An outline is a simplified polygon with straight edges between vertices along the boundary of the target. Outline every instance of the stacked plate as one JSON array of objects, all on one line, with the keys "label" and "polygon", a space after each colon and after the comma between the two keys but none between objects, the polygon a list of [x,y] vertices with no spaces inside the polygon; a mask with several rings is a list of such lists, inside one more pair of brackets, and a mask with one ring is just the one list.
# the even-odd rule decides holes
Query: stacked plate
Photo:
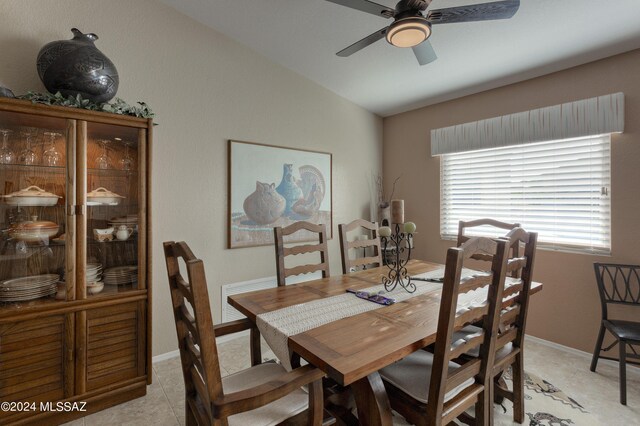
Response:
[{"label": "stacked plate", "polygon": [[[96,282],[100,282],[102,275],[102,270],[103,266],[99,263],[87,263],[85,271],[86,282],[89,283]],[[65,281],[65,275],[63,274],[60,281]]]},{"label": "stacked plate", "polygon": [[89,283],[96,282],[100,281],[102,273],[102,264],[98,263],[87,263],[85,272],[86,278],[86,282]]},{"label": "stacked plate", "polygon": [[23,301],[49,296],[56,293],[57,289],[56,284],[60,277],[56,274],[45,274],[11,279],[0,282],[0,302]]},{"label": "stacked plate", "polygon": [[106,285],[116,285],[137,284],[138,270],[138,266],[120,266],[111,268],[105,270],[103,274],[103,280]]},{"label": "stacked plate", "polygon": [[138,216],[135,214],[119,217],[115,217],[108,221],[108,225],[111,227],[117,228],[122,225],[125,225],[128,229],[129,227],[136,231],[137,231],[138,223]]}]

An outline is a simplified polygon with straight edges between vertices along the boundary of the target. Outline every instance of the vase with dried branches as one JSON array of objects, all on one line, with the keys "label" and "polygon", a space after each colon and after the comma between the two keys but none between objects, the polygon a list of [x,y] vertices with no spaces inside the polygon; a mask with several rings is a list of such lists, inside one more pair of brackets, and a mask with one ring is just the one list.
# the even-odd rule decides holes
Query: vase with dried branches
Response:
[{"label": "vase with dried branches", "polygon": [[394,180],[391,193],[389,197],[385,197],[382,175],[378,174],[373,176],[373,181],[376,195],[377,199],[378,215],[378,221],[381,226],[389,225],[390,217],[390,201],[393,197],[395,191],[395,187],[397,182],[401,178],[402,174],[400,175]]}]

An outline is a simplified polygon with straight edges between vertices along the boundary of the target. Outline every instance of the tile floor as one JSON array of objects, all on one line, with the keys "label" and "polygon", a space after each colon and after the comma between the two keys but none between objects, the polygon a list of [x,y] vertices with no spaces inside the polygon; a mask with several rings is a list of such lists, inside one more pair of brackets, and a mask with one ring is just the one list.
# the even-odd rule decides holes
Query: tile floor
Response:
[{"label": "tile floor", "polygon": [[[592,414],[593,422],[589,425],[576,426],[625,426],[640,425],[640,369],[630,367],[628,374],[628,403],[626,407],[618,404],[618,367],[600,362],[597,373],[590,373],[589,368],[590,359],[580,354],[572,353],[553,348],[530,339],[527,343],[525,366],[527,370],[548,380],[582,405]],[[153,384],[148,387],[146,396],[97,413],[67,424],[72,426],[129,425],[184,425],[184,387],[178,357],[153,364]],[[219,345],[222,375],[232,374],[249,366],[248,338],[239,338]],[[272,353],[263,341],[263,358],[269,359],[274,357]],[[397,425],[407,424],[398,419]]]}]

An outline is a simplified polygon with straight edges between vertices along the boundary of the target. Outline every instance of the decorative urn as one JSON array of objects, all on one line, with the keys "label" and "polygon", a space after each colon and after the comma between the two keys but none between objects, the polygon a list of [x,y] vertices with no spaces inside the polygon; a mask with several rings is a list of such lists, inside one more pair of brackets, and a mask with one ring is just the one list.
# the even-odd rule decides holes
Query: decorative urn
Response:
[{"label": "decorative urn", "polygon": [[246,198],[243,204],[243,208],[248,218],[257,224],[264,225],[274,223],[277,219],[281,217],[285,210],[286,203],[285,198],[276,192],[274,183],[269,184],[256,181],[256,190]]},{"label": "decorative urn", "polygon": [[292,212],[292,208],[294,204],[303,198],[303,192],[293,175],[293,164],[283,164],[283,176],[279,185],[274,189],[285,199],[286,203],[284,214],[289,216]]},{"label": "decorative urn", "polygon": [[60,92],[63,96],[74,96],[79,95],[96,103],[103,103],[108,101],[116,95],[119,83],[119,78],[115,65],[93,44],[99,37],[93,33],[85,34],[73,27],[73,39],[50,42],[43,47],[38,54],[37,63],[38,74],[48,91],[52,93]]}]

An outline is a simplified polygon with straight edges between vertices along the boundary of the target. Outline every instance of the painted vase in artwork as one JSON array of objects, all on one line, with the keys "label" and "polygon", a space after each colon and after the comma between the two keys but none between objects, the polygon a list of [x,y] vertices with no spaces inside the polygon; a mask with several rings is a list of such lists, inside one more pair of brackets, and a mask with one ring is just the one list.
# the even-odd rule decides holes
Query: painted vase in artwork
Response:
[{"label": "painted vase in artwork", "polygon": [[292,205],[292,211],[302,217],[309,218],[318,212],[321,206],[325,193],[325,182],[321,172],[316,167],[309,165],[305,165],[299,168],[300,178],[299,185],[303,193],[303,197]]},{"label": "painted vase in artwork", "polygon": [[303,198],[303,192],[293,176],[293,164],[283,164],[283,176],[281,182],[275,190],[285,199],[286,203],[284,214],[288,215],[292,213],[292,208],[294,204]]},{"label": "painted vase in artwork", "polygon": [[248,218],[258,224],[264,225],[273,223],[284,214],[286,203],[285,198],[276,191],[274,183],[269,184],[256,181],[256,190],[246,198],[243,204],[243,208]]},{"label": "painted vase in artwork", "polygon": [[115,65],[93,44],[99,37],[93,33],[85,34],[73,27],[73,39],[50,42],[43,47],[38,54],[37,63],[38,74],[48,91],[52,93],[60,92],[63,96],[74,96],[79,95],[96,103],[104,103],[113,98],[118,90],[119,78]]},{"label": "painted vase in artwork", "polygon": [[306,197],[299,200],[292,206],[292,211],[301,216],[305,218],[308,218],[312,216],[319,210],[323,197],[321,190],[316,185],[313,186]]}]

